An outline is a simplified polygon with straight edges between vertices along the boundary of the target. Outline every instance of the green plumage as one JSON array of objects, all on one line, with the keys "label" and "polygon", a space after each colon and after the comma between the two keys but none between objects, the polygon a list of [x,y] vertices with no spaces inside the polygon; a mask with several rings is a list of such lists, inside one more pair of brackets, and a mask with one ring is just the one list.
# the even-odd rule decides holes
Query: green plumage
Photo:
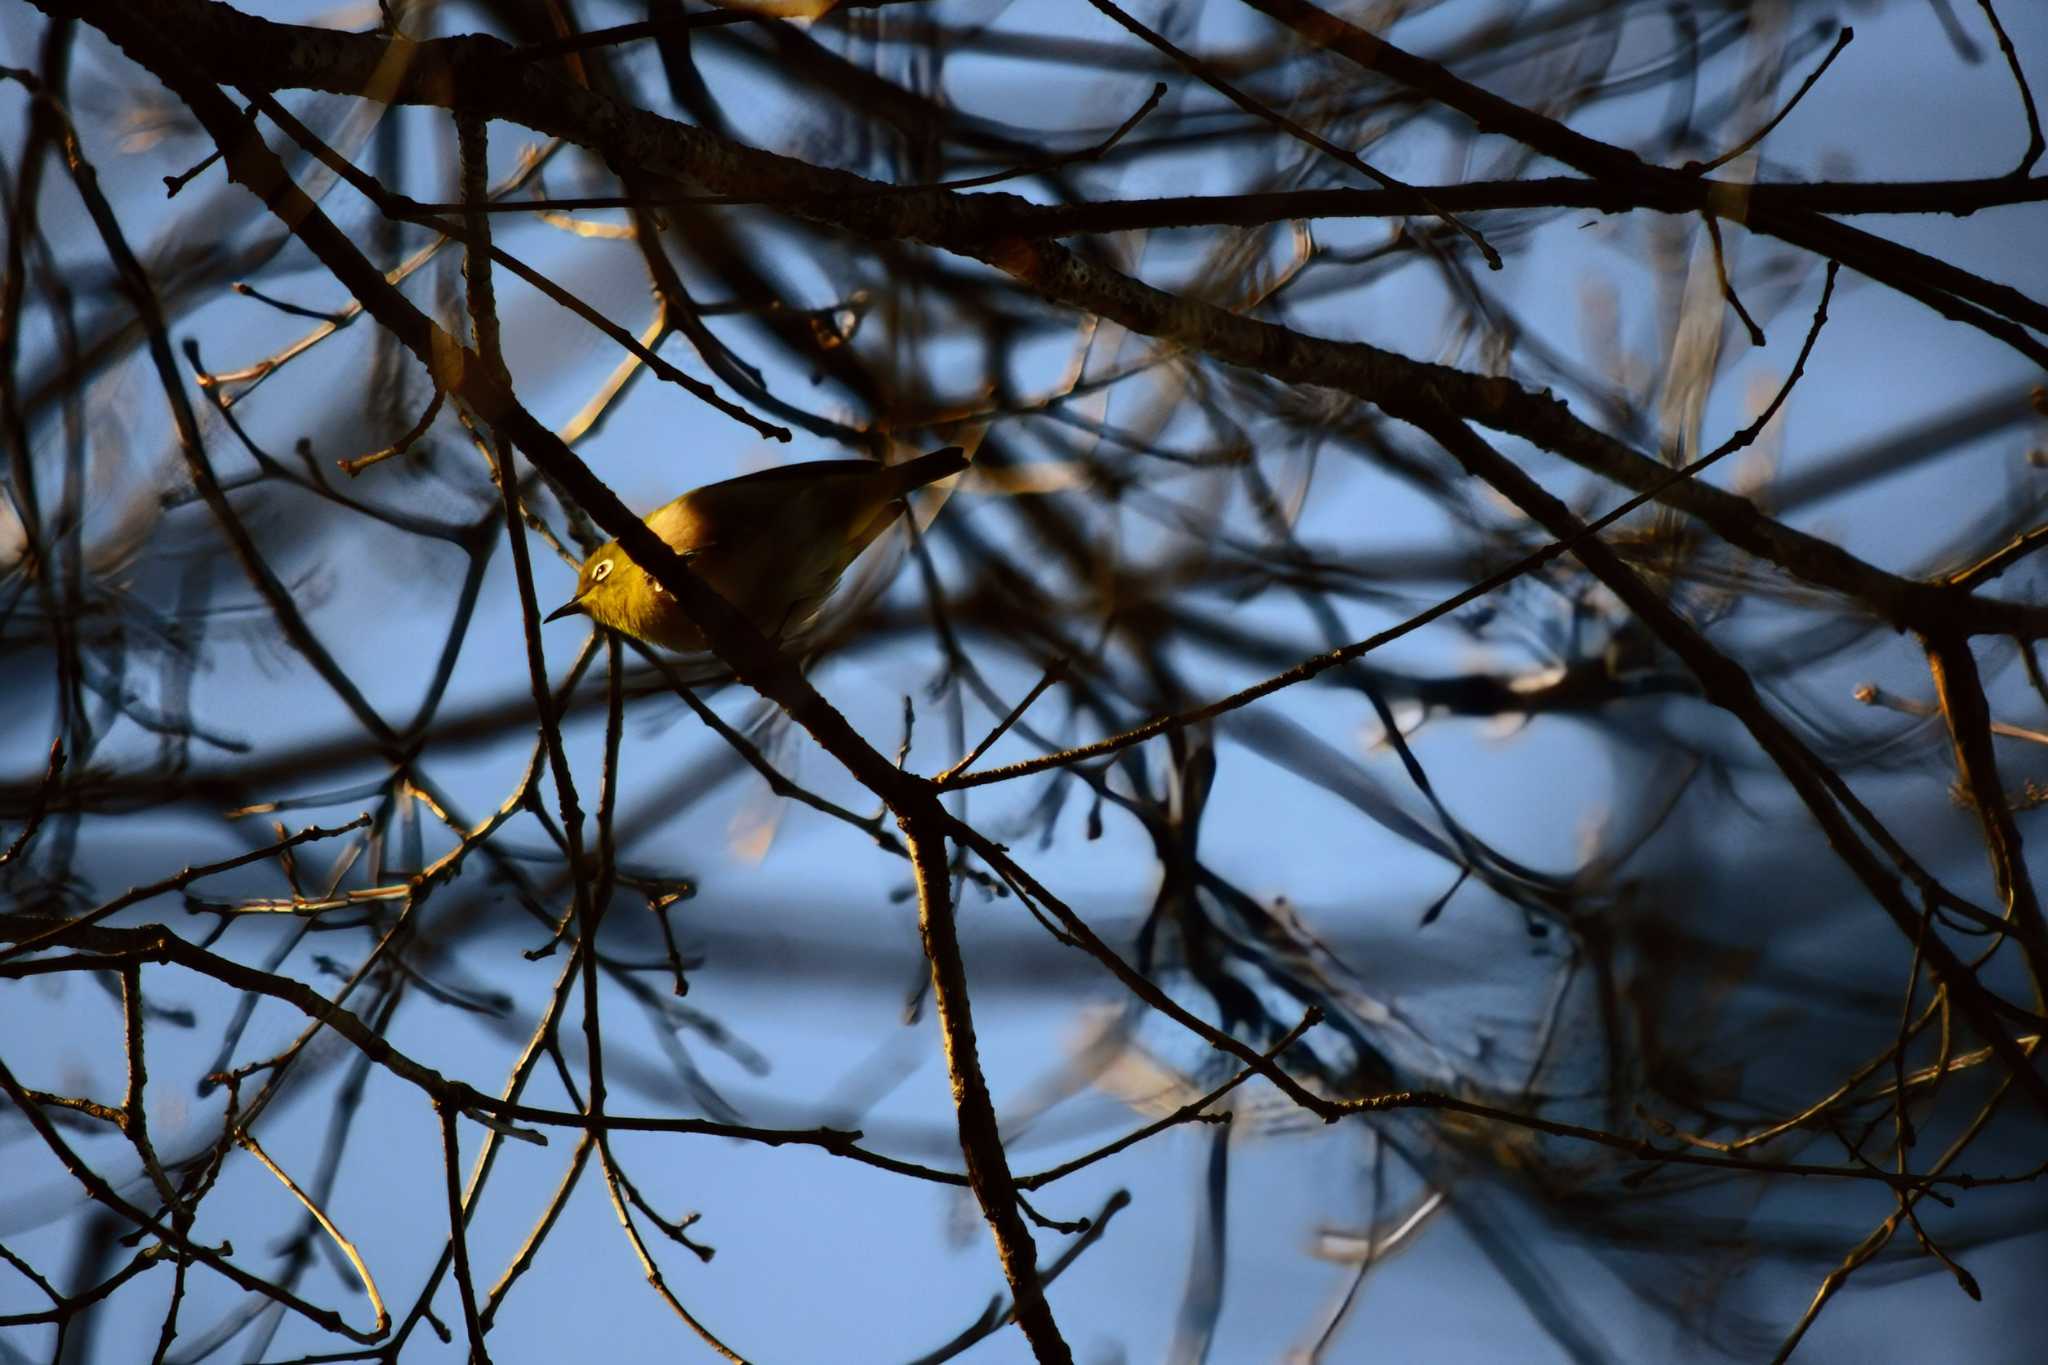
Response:
[{"label": "green plumage", "polygon": [[[967,468],[968,460],[958,447],[944,448],[891,467],[865,461],[823,461],[789,465],[711,484],[689,491],[646,516],[646,524],[672,548],[690,558],[690,568],[772,640],[801,628],[815,616],[851,562],[902,513],[907,493]],[[546,619],[580,611],[607,628],[677,651],[703,650],[707,643],[673,598],[623,552],[615,540],[592,553],[582,567],[575,598]]]}]

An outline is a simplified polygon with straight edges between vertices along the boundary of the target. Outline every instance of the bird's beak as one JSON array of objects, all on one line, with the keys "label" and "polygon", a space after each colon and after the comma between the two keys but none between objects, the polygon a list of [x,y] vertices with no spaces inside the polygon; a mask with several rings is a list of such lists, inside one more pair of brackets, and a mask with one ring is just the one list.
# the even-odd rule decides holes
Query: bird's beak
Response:
[{"label": "bird's beak", "polygon": [[570,600],[547,614],[543,619],[543,623],[551,622],[582,611],[582,599],[578,597]]}]

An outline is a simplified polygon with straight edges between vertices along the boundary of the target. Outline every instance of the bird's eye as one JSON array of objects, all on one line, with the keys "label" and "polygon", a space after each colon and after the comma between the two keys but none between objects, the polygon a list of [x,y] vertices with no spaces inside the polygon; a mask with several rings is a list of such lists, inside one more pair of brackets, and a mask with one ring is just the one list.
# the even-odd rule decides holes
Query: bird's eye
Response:
[{"label": "bird's eye", "polygon": [[613,566],[613,560],[605,559],[598,562],[592,569],[592,582],[602,582],[611,574]]}]

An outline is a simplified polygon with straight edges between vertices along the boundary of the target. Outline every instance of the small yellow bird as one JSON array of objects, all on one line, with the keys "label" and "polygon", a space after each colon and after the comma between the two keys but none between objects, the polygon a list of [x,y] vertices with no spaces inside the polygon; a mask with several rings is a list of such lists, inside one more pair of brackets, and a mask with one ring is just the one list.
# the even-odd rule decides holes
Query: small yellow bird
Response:
[{"label": "small yellow bird", "polygon": [[[687,492],[646,516],[645,523],[690,564],[690,568],[772,640],[809,623],[853,560],[904,511],[906,494],[966,469],[969,461],[960,447],[947,447],[892,466],[859,460],[818,461],[788,465],[707,485]],[[581,568],[575,597],[543,618],[549,622],[579,611],[606,628],[677,651],[703,651],[708,643],[674,598],[612,541],[591,554]]]}]

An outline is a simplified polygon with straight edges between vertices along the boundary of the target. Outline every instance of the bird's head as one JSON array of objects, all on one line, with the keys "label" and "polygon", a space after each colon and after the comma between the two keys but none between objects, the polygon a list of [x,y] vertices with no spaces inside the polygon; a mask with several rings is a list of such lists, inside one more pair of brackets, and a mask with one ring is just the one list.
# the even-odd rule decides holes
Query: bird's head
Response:
[{"label": "bird's head", "polygon": [[627,556],[616,540],[592,552],[581,567],[576,592],[570,600],[545,616],[544,621],[552,621],[580,612],[606,628],[636,633],[636,625],[656,610],[659,589],[649,575]]}]

